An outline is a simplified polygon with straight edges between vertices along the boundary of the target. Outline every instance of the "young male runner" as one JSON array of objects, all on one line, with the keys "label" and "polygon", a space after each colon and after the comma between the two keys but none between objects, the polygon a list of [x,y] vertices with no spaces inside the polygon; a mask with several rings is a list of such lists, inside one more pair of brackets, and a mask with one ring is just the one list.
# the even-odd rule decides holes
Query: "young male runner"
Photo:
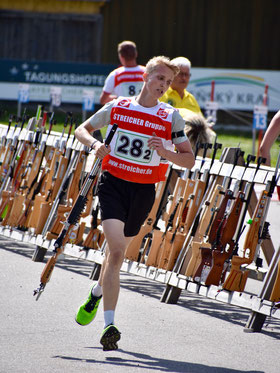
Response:
[{"label": "young male runner", "polygon": [[[194,157],[190,143],[184,132],[185,122],[176,109],[169,105],[158,101],[170,85],[174,77],[178,73],[178,69],[166,56],[153,57],[148,63],[143,77],[144,84],[139,95],[132,98],[121,97],[107,104],[101,109],[77,128],[74,134],[79,141],[95,150],[96,156],[103,160],[102,165],[103,172],[100,180],[98,192],[101,212],[102,225],[107,244],[105,257],[98,282],[92,288],[86,301],[79,309],[76,315],[76,321],[81,325],[88,325],[94,318],[103,295],[105,327],[100,340],[104,350],[118,349],[117,342],[120,338],[120,333],[114,322],[114,314],[118,298],[120,285],[119,273],[123,261],[126,248],[135,235],[137,235],[153,204],[155,195],[155,183],[165,179],[166,166],[161,163],[161,157],[182,167],[192,168],[194,164]],[[90,133],[108,124],[108,131],[114,122],[119,126],[111,143],[108,147],[94,139]],[[176,145],[177,151],[167,149],[167,145],[170,140]]]},{"label": "young male runner", "polygon": [[118,56],[122,66],[114,70],[110,73],[106,79],[102,92],[100,96],[100,103],[103,105],[108,102],[120,96],[130,97],[138,95],[143,85],[143,75],[145,67],[137,64],[137,54],[138,56],[137,48],[135,43],[131,41],[122,41],[118,46]]}]

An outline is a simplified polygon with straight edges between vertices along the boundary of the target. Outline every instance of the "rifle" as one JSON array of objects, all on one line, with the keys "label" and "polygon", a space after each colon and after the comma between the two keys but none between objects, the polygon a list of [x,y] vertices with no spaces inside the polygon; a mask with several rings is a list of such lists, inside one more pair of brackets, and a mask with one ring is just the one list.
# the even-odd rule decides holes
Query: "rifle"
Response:
[{"label": "rifle", "polygon": [[44,181],[40,190],[40,195],[36,196],[35,204],[33,205],[37,207],[33,210],[30,220],[30,224],[36,227],[35,234],[41,234],[48,216],[52,207],[53,202],[57,195],[63,181],[67,168],[68,159],[64,156],[65,152],[66,143],[64,137],[65,130],[68,125],[69,121],[69,115],[68,112],[64,122],[63,129],[60,138],[56,141],[55,145],[55,149],[51,149],[50,153],[48,158],[50,162],[49,167],[45,167],[46,171],[45,172]]},{"label": "rifle", "polygon": [[[245,203],[241,211],[236,234],[235,245],[234,249],[233,254],[236,254],[238,251],[239,240],[242,234],[244,229],[243,225],[245,220],[246,214],[248,210],[251,199],[252,194],[254,190],[254,183],[255,185],[254,179],[257,174],[260,167],[262,163],[265,163],[266,159],[262,157],[258,157],[257,161],[257,165],[255,170],[250,169],[247,164],[248,168],[244,171],[243,176],[239,178],[241,181],[239,186],[239,190],[243,190],[242,186],[246,178],[246,180],[250,183],[247,183],[244,190],[245,194]],[[249,177],[248,179],[247,173],[249,173]],[[251,159],[254,160],[255,156]],[[248,155],[249,159],[250,155]]]},{"label": "rifle", "polygon": [[[72,179],[76,174],[77,167],[77,163],[80,153],[77,149],[74,155],[71,160],[65,174],[59,190],[57,196],[53,202],[51,208],[50,213],[44,226],[42,234],[45,234],[46,230],[49,230],[46,234],[46,239],[50,240],[57,237],[66,218],[65,215],[70,211],[77,196],[80,190],[76,190],[76,196],[72,202],[68,200],[65,203],[65,198],[64,198],[69,190],[69,183],[71,187],[71,185],[76,181]],[[91,189],[88,194],[87,199],[87,203],[84,211],[81,215],[81,218],[87,217],[90,213],[91,207],[93,200],[93,189]],[[76,244],[81,244],[82,240],[83,232],[85,228],[85,224],[84,222],[77,226],[76,233],[80,236],[74,239],[74,234],[72,234],[72,242]],[[77,176],[81,176],[81,174]]]},{"label": "rifle", "polygon": [[183,216],[178,220],[180,221],[179,232],[173,231],[171,237],[170,236],[171,251],[168,262],[167,267],[172,270],[183,245],[185,245],[185,240],[188,232],[190,231],[194,221],[196,220],[196,216],[200,215],[200,207],[202,203],[203,197],[207,188],[209,177],[209,171],[207,168],[200,177],[196,179],[194,185],[193,192],[190,196],[186,214],[184,209]]},{"label": "rifle", "polygon": [[233,192],[229,189],[224,193],[224,197],[221,202],[217,212],[214,220],[211,226],[210,232],[206,244],[202,242],[202,246],[200,248],[201,261],[196,270],[193,277],[195,281],[199,282],[203,281],[202,277],[202,273],[206,268],[210,268],[212,260],[212,248],[215,243],[217,239],[217,230],[223,218],[226,208],[228,204],[229,200],[233,198]]},{"label": "rifle", "polygon": [[[274,174],[271,181],[268,182],[266,188],[262,193],[255,209],[253,217],[249,221],[250,226],[246,235],[243,247],[243,256],[233,255],[231,263],[231,270],[223,286],[224,289],[231,291],[243,291],[245,287],[249,272],[248,270],[241,270],[241,264],[250,264],[257,256],[261,244],[264,239],[268,238],[268,231],[269,223],[265,221],[272,195],[278,180],[278,169],[280,161],[280,154],[279,152],[277,163]],[[266,293],[264,291],[261,296]]]},{"label": "rifle", "polygon": [[[18,136],[15,136],[16,145],[11,150],[12,154],[12,158],[9,164],[9,167],[2,184],[0,189],[0,193],[2,198],[2,202],[0,208],[0,216],[5,218],[4,219],[1,224],[5,225],[10,213],[13,202],[14,193],[17,189],[19,185],[17,181],[18,174],[22,172],[23,170],[21,166],[26,157],[27,153],[27,147],[30,140],[30,134],[31,136],[30,128],[33,126],[34,120],[31,118],[25,131],[25,137],[23,141],[18,148],[19,141]],[[25,114],[24,116],[21,125],[20,133],[22,133],[23,126],[25,122]]]},{"label": "rifle", "polygon": [[[5,160],[1,167],[1,172],[4,164],[4,170],[0,192],[0,194],[3,190],[8,188],[9,181],[13,177],[14,169],[16,165],[21,153],[22,153],[23,143],[20,142],[20,136],[23,132],[23,128],[27,117],[24,110],[23,118],[17,118],[12,135],[11,136],[10,143],[8,146],[6,154],[8,150],[9,155],[5,154]],[[28,123],[27,127],[25,131],[26,135],[24,141],[27,137],[29,135],[29,131],[33,124],[33,120],[31,118]],[[17,131],[17,128],[21,119],[21,125],[19,131]],[[11,142],[13,144],[11,147]],[[8,142],[9,144],[9,139]]]},{"label": "rifle", "polygon": [[[43,120],[36,118],[37,123],[36,131],[28,131],[28,139],[23,141],[21,149],[21,154],[19,154],[11,185],[12,185],[12,195],[14,196],[12,206],[10,210],[9,216],[3,223],[12,227],[18,225],[18,221],[22,216],[22,211],[25,209],[28,202],[27,193],[30,193],[31,189],[31,185],[34,185],[34,178],[39,172],[41,162],[40,157],[43,151],[39,151],[39,147],[47,118],[47,113],[44,111]],[[32,121],[32,125],[29,125],[30,130],[35,120],[33,117]]]},{"label": "rifle", "polygon": [[[92,185],[97,183],[102,161],[98,158],[95,158],[94,164],[83,185],[81,190],[65,223],[58,237],[54,243],[54,248],[52,256],[49,259],[41,275],[41,279],[40,286],[34,291],[33,295],[36,296],[37,301],[44,290],[47,284],[50,279],[52,272],[60,254],[62,253],[71,233],[72,230],[78,222],[81,214],[87,202],[87,196]],[[110,143],[117,129],[117,125],[114,123],[105,141],[105,144],[107,147]]]},{"label": "rifle", "polygon": [[2,224],[7,225],[11,227],[15,226],[19,217],[22,212],[23,208],[23,204],[26,196],[22,193],[22,189],[24,188],[27,181],[26,177],[28,170],[29,158],[31,157],[32,135],[30,132],[29,135],[28,141],[24,140],[22,153],[19,158],[16,168],[14,172],[14,176],[11,180],[10,191],[11,196],[10,201],[10,206],[5,218]]},{"label": "rifle", "polygon": [[243,248],[243,256],[233,255],[231,262],[231,269],[229,275],[222,286],[224,290],[225,289],[231,291],[237,291],[241,292],[243,291],[249,274],[249,270],[242,270],[241,265],[245,264],[249,264],[253,262],[255,254],[260,239],[265,239],[268,232],[268,225],[264,223],[264,216],[265,218],[268,202],[268,191],[264,190],[262,193],[254,213],[253,218],[248,221],[248,223],[250,226],[248,230]]},{"label": "rifle", "polygon": [[174,229],[174,225],[178,217],[178,214],[180,210],[180,206],[181,206],[184,199],[184,195],[186,188],[186,180],[182,179],[183,178],[178,178],[175,186],[174,193],[172,198],[172,202],[169,216],[165,230],[162,235],[160,244],[157,250],[156,263],[159,268],[166,269],[169,257],[171,250],[171,239],[173,235]]},{"label": "rifle", "polygon": [[[38,195],[41,183],[40,184],[40,180],[43,181],[44,175],[38,180],[41,170],[42,165],[45,155],[47,147],[47,142],[51,132],[53,125],[55,122],[53,118],[55,113],[51,113],[48,132],[44,139],[43,134],[48,113],[44,112],[44,115],[42,124],[42,128],[36,133],[35,144],[37,143],[37,146],[35,150],[34,157],[28,179],[25,188],[25,199],[24,204],[25,208],[18,220],[17,225],[18,229],[22,230],[26,230],[29,225],[29,220],[31,216],[32,210],[34,203],[35,196]],[[47,161],[44,169],[43,174],[47,167]]]},{"label": "rifle", "polygon": [[[77,143],[75,147],[75,136],[74,135],[71,145],[67,147],[65,153],[67,155],[62,157],[62,164],[64,167],[62,176],[60,176],[61,181],[56,186],[56,192],[54,193],[55,197],[51,203],[52,204],[43,204],[42,208],[48,207],[48,215],[47,219],[44,219],[44,225],[42,231],[41,229],[43,235],[47,234],[46,238],[50,240],[57,237],[65,220],[65,214],[70,211],[75,201],[80,189],[79,187],[82,176],[82,171],[88,155],[87,147],[85,145],[83,151],[78,151]],[[91,206],[93,195],[90,191],[88,198],[87,208],[83,215],[87,216]],[[81,224],[79,228],[79,233],[81,233],[85,226],[85,224]],[[72,118],[71,119],[72,125],[70,125],[69,135],[73,124]],[[72,153],[74,146],[75,148],[75,152],[73,156]],[[69,159],[68,163],[65,159]]]},{"label": "rifle", "polygon": [[[220,245],[213,247],[212,254],[212,261],[211,268],[205,281],[205,285],[219,285],[220,282],[223,283],[230,260],[234,252],[237,253],[238,249],[238,243],[242,230],[241,230],[250,200],[254,185],[253,180],[258,171],[261,164],[264,160],[261,156],[257,161],[257,166],[255,170],[248,168],[250,161],[255,159],[255,156],[248,155],[247,162],[243,175],[245,178],[248,170],[250,175],[253,170],[252,182],[246,184],[244,192],[240,190],[229,215],[224,217],[224,222],[222,227],[219,227],[220,233]],[[243,189],[244,177],[240,177],[241,181],[239,184],[239,189]],[[228,245],[227,251],[224,249]],[[207,268],[205,276],[207,275]]]},{"label": "rifle", "polygon": [[164,267],[168,270],[172,270],[184,242],[186,236],[186,232],[185,227],[187,215],[188,215],[190,202],[195,198],[194,190],[196,183],[198,168],[193,174],[193,176],[187,180],[185,189],[183,195],[182,199],[182,203],[180,204],[177,219],[175,219],[176,226],[174,230],[172,225],[171,231],[167,233],[167,239],[169,240],[170,252],[168,259],[167,257],[167,262]]},{"label": "rifle", "polygon": [[[36,228],[35,233],[45,235],[49,229],[54,220],[59,205],[63,199],[66,193],[67,189],[69,185],[70,178],[71,178],[79,155],[79,151],[76,151],[70,160],[67,168],[63,169],[63,175],[59,179],[59,187],[57,191],[56,195],[51,195],[54,197],[49,200],[48,198],[51,194],[52,188],[48,193],[44,195],[40,206],[39,217],[39,221]],[[63,160],[63,164],[65,167],[65,160]],[[52,171],[54,165],[52,162]],[[65,210],[69,210],[68,206]]]},{"label": "rifle", "polygon": [[193,275],[194,280],[198,282],[203,280],[204,282],[206,273],[210,269],[212,262],[212,252],[213,246],[217,240],[217,231],[223,219],[225,212],[230,200],[233,199],[233,193],[229,188],[228,190],[231,180],[231,176],[240,156],[243,156],[244,152],[243,153],[238,147],[235,152],[234,161],[232,167],[228,176],[226,176],[223,182],[223,188],[226,189],[226,192],[221,192],[224,196],[220,204],[219,208],[216,209],[216,215],[214,219],[214,213],[210,222],[211,226],[210,231],[208,235],[208,239],[202,243],[200,249],[200,253],[201,259]]},{"label": "rifle", "polygon": [[217,184],[211,196],[209,201],[205,201],[204,213],[202,213],[201,220],[199,225],[195,236],[190,244],[191,256],[190,260],[186,269],[185,275],[188,277],[193,277],[201,261],[201,254],[200,247],[205,245],[207,243],[203,243],[203,238],[207,236],[207,230],[211,224],[211,220],[215,213],[215,211],[220,202],[222,194],[221,193],[223,189],[221,185]]},{"label": "rifle", "polygon": [[[48,150],[48,141],[51,131],[53,125],[56,124],[56,120],[53,120],[53,114],[52,114],[49,125],[49,129],[45,144],[41,161],[40,169],[38,171],[37,178],[39,178],[35,180],[34,190],[32,194],[30,208],[28,212],[28,217],[26,220],[26,228],[34,228],[38,226],[40,214],[41,204],[45,201],[47,194],[45,191],[50,174],[51,174],[51,178],[54,172],[55,162],[54,162],[57,155],[56,149],[58,146],[58,141],[56,141],[55,146],[50,144],[50,148]],[[45,158],[45,164],[42,171],[41,170],[42,163]]]},{"label": "rifle", "polygon": [[[212,257],[211,259],[210,268],[203,268],[201,278],[202,283],[204,280],[205,285],[219,285],[220,281],[223,282],[226,271],[228,265],[226,262],[231,256],[233,252],[235,244],[233,237],[235,233],[240,216],[241,209],[244,202],[245,196],[244,192],[239,191],[238,195],[235,200],[229,213],[228,216],[223,218],[224,220],[218,230],[217,235],[217,239],[214,245],[212,245],[211,252]],[[223,230],[220,234],[219,230]]]},{"label": "rifle", "polygon": [[[56,186],[56,190],[54,189],[56,197],[53,201],[49,215],[43,229],[44,234],[48,230],[46,237],[49,240],[57,237],[66,218],[65,216],[71,209],[80,189],[84,175],[84,170],[88,154],[89,154],[88,149],[85,145],[83,151],[79,151],[75,142],[75,134],[73,137],[71,145],[69,147],[69,141],[73,124],[77,129],[77,122],[73,119],[72,113],[68,113],[70,117],[70,126],[66,142],[67,146],[64,155],[63,159],[68,159],[67,166],[65,167],[65,171],[62,182]],[[83,222],[77,228],[77,233],[78,235],[75,240],[72,238],[72,242],[76,244],[81,244],[83,240],[83,232],[85,228],[85,223]],[[88,196],[88,201],[87,206],[81,217],[85,217],[89,215],[93,198],[92,190]],[[72,160],[72,153],[75,148],[75,154]]]},{"label": "rifle", "polygon": [[182,246],[179,252],[179,246],[175,257],[180,259],[180,264],[175,258],[174,268],[177,267],[176,271],[181,273],[185,273],[189,262],[191,258],[192,252],[190,245],[194,238],[196,234],[197,229],[199,225],[200,217],[204,206],[205,200],[207,204],[207,199],[212,193],[215,186],[218,182],[218,178],[215,174],[215,172],[210,176],[210,168],[213,166],[215,157],[217,150],[223,146],[215,141],[212,159],[208,165],[205,161],[203,169],[205,165],[203,180],[199,180],[196,182],[195,191],[196,197],[194,201],[191,201],[189,206],[185,220],[184,228],[183,229],[185,233],[185,239]]}]

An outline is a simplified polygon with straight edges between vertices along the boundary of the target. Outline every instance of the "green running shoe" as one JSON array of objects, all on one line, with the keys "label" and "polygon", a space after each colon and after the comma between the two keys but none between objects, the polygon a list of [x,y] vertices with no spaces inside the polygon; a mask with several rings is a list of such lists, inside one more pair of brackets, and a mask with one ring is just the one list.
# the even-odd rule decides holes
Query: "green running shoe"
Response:
[{"label": "green running shoe", "polygon": [[103,351],[117,350],[118,348],[117,342],[120,340],[121,336],[121,334],[115,325],[111,324],[104,329],[102,334],[101,336],[100,343],[101,343],[103,347]]},{"label": "green running shoe", "polygon": [[96,315],[100,301],[102,297],[102,294],[100,297],[96,297],[92,295],[92,289],[94,285],[91,288],[88,298],[85,302],[85,303],[81,305],[77,312],[76,317],[75,319],[78,324],[83,325],[87,325],[93,321]]}]

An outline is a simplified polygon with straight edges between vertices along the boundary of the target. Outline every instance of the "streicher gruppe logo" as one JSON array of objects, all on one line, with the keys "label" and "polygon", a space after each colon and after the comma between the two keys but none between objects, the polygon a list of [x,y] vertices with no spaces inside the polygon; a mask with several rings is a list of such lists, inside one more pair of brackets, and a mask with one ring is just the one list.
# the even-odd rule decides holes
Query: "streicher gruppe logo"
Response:
[{"label": "streicher gruppe logo", "polygon": [[169,113],[169,110],[168,109],[160,108],[159,109],[157,113],[158,116],[163,119],[166,119]]},{"label": "streicher gruppe logo", "polygon": [[129,107],[130,103],[131,102],[127,99],[121,99],[123,100],[119,101],[118,106],[125,107]]}]

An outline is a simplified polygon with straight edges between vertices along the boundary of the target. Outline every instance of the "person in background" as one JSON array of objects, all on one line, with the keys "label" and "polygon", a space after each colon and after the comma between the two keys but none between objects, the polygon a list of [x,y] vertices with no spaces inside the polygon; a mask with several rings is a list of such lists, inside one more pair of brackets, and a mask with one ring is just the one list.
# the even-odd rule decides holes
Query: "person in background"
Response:
[{"label": "person in background", "polygon": [[[185,121],[185,128],[184,130],[191,144],[193,152],[195,153],[196,145],[198,142],[202,144],[208,143],[213,144],[216,136],[216,133],[210,128],[208,123],[206,119],[202,115],[194,113],[190,110],[186,109],[179,109],[179,112]],[[203,154],[203,149],[199,149],[197,155],[202,156]],[[208,149],[206,156],[210,157],[211,153],[211,149]]]},{"label": "person in background", "polygon": [[[117,349],[121,334],[115,324],[114,319],[120,288],[120,269],[123,262],[127,246],[138,233],[149,212],[153,205],[155,197],[155,183],[165,179],[166,165],[161,163],[161,158],[185,168],[192,168],[194,164],[194,157],[190,143],[184,132],[185,122],[176,109],[169,105],[158,101],[168,88],[179,70],[167,57],[159,56],[153,58],[148,62],[143,76],[144,84],[139,95],[131,98],[121,97],[108,103],[75,130],[75,136],[80,142],[94,150],[97,157],[102,159],[102,174],[99,182],[98,193],[103,231],[106,239],[106,252],[98,282],[91,287],[87,300],[80,306],[76,315],[76,322],[81,325],[88,325],[95,317],[102,295],[104,311],[104,328],[100,341],[104,351]],[[117,124],[118,128],[111,143],[108,147],[93,138],[92,134],[95,130],[107,125],[109,131],[113,123]],[[177,151],[167,149],[167,144],[172,141],[176,146]],[[134,330],[133,333],[138,335],[139,331]]]},{"label": "person in background", "polygon": [[187,89],[191,75],[190,70],[191,72],[191,64],[190,60],[184,57],[178,57],[171,60],[180,70],[178,75],[174,79],[170,87],[164,95],[160,99],[160,101],[168,103],[176,108],[184,108],[192,111],[198,114],[202,114],[200,107],[196,99],[191,93],[187,91]]},{"label": "person in background", "polygon": [[118,55],[122,66],[112,71],[107,77],[100,97],[101,106],[112,100],[120,96],[129,97],[138,95],[142,87],[143,83],[143,75],[145,67],[137,64],[137,58],[138,54],[136,44],[131,41],[124,41],[118,44]]},{"label": "person in background", "polygon": [[280,134],[280,109],[273,117],[266,131],[262,141],[260,147],[259,151],[261,156],[266,158],[266,165],[270,166],[271,165],[270,152],[272,146],[277,139]]},{"label": "person in background", "polygon": [[[270,166],[271,164],[270,151],[272,146],[279,136],[280,134],[280,109],[273,117],[266,131],[260,146],[259,152],[260,156],[266,158],[266,165]],[[278,199],[280,202],[280,188],[278,185],[277,188]]]}]

